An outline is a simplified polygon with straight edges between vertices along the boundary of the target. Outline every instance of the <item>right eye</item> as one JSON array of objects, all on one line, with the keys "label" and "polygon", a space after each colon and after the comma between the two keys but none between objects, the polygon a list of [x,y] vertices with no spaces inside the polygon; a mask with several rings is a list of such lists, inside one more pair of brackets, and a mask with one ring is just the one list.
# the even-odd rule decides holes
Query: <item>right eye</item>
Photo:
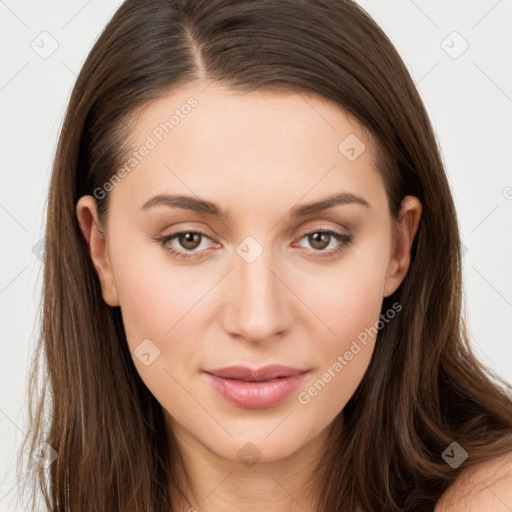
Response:
[{"label": "right eye", "polygon": [[[191,230],[187,231],[180,231],[167,235],[155,238],[155,240],[159,243],[174,257],[185,259],[203,257],[199,254],[204,251],[187,252],[197,248],[197,244],[204,238],[210,239],[210,237],[205,233],[201,231],[194,231]],[[185,250],[176,249],[170,242],[176,238],[180,244]]]}]

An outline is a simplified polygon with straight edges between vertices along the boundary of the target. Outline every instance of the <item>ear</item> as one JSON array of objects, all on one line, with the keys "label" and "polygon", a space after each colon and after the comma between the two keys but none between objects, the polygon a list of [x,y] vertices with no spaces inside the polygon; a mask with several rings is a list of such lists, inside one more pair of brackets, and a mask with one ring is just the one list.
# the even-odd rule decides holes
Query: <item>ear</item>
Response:
[{"label": "ear", "polygon": [[405,196],[401,204],[399,215],[394,227],[393,236],[393,241],[390,261],[388,265],[384,289],[384,298],[395,292],[403,280],[408,270],[410,263],[410,252],[419,224],[422,212],[422,206],[420,201],[415,196]]},{"label": "ear", "polygon": [[95,198],[91,194],[80,198],[76,206],[76,212],[81,229],[88,246],[90,255],[94,266],[98,274],[101,283],[103,298],[107,304],[114,307],[120,305],[108,254],[106,239],[102,228],[98,219],[97,206]]}]

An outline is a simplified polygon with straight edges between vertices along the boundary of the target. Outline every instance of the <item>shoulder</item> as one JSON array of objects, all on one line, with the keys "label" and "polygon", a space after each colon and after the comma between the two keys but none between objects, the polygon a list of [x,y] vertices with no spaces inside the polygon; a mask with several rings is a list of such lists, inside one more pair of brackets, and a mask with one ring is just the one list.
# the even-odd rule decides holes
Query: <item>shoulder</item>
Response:
[{"label": "shoulder", "polygon": [[469,468],[459,476],[443,495],[436,506],[434,512],[510,512],[512,508],[512,453],[509,453],[473,468]]}]

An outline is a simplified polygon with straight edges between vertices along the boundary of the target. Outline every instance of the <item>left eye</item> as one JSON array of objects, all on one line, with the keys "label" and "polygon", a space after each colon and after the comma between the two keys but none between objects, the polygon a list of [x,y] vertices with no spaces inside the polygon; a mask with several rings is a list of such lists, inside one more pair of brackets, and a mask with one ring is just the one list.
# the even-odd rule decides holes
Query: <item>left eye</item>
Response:
[{"label": "left eye", "polygon": [[[155,238],[170,254],[180,259],[195,258],[201,258],[201,251],[195,251],[200,245],[202,238],[211,239],[206,233],[199,231],[181,231],[168,235]],[[306,238],[313,248],[313,252],[317,253],[319,257],[326,257],[340,253],[349,245],[352,240],[352,235],[348,235],[331,230],[326,230],[322,229],[313,231],[303,234],[299,240]],[[328,251],[324,250],[333,239],[338,242],[338,246]],[[181,246],[185,251],[175,248],[170,242],[176,238]]]},{"label": "left eye", "polygon": [[334,240],[333,239],[339,243],[346,244],[350,241],[350,236],[342,234],[332,230],[317,230],[304,234],[301,239],[307,237],[308,243],[310,243],[315,251],[323,251],[330,244],[325,242],[329,242]]}]

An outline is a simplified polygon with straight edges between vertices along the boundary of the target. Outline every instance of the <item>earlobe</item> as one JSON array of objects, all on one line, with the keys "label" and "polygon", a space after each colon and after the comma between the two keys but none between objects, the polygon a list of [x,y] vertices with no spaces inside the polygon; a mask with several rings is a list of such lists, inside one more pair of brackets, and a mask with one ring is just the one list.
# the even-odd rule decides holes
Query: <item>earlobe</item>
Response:
[{"label": "earlobe", "polygon": [[106,303],[112,307],[120,305],[114,278],[110,262],[108,255],[106,239],[98,219],[96,200],[91,194],[80,198],[76,206],[76,213],[80,226],[82,232],[88,247],[90,257],[99,277],[102,289],[102,294]]},{"label": "earlobe", "polygon": [[418,198],[411,196],[406,196],[402,201],[401,207],[398,219],[395,225],[391,258],[388,266],[384,290],[384,298],[392,294],[397,290],[404,278],[410,266],[410,251],[419,226],[422,212],[422,205]]}]

